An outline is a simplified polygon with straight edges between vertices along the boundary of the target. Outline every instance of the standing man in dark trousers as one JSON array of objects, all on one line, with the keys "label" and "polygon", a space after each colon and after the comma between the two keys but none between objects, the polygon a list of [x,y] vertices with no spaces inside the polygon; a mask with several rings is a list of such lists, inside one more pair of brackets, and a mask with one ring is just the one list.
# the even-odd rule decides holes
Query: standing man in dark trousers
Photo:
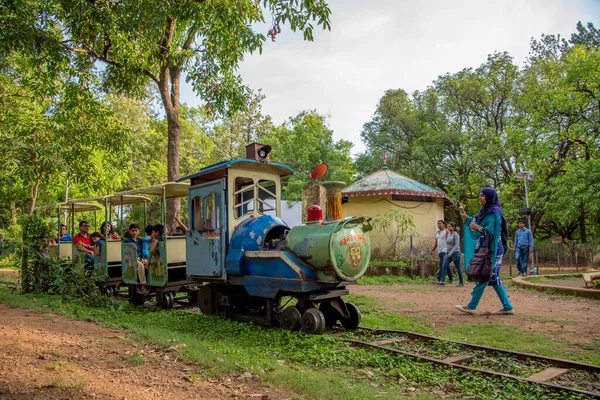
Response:
[{"label": "standing man in dark trousers", "polygon": [[[444,251],[446,246],[446,239],[449,231],[445,227],[445,220],[438,220],[437,223],[438,230],[435,235],[435,243],[431,251],[433,253],[437,249],[439,260],[439,269],[436,284],[441,284],[446,283],[441,281],[444,258],[447,253]],[[449,283],[452,284],[453,282],[453,275],[451,267],[448,272],[449,279]]]},{"label": "standing man in dark trousers", "polygon": [[515,234],[514,247],[510,249],[516,252],[517,267],[519,272],[517,276],[522,275],[527,277],[528,269],[528,263],[529,257],[533,250],[534,242],[532,233],[529,229],[525,227],[525,221],[521,218],[518,222],[518,228]]}]

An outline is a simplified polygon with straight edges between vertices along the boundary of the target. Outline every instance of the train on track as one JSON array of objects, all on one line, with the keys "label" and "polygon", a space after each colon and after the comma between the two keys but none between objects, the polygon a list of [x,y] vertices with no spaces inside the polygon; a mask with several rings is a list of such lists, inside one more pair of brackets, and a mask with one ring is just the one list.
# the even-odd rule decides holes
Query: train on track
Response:
[{"label": "train on track", "polygon": [[[293,175],[293,170],[287,166],[270,161],[270,146],[255,143],[247,147],[247,158],[220,162],[183,177],[175,182],[88,199],[79,199],[53,206],[59,210],[70,209],[73,222],[75,212],[94,209],[102,202],[108,221],[111,208],[119,206],[122,215],[123,205],[140,203],[146,205],[150,200],[149,196],[161,197],[161,222],[166,225],[166,200],[175,197],[187,197],[188,228],[185,236],[166,236],[158,245],[157,256],[150,261],[147,282],[141,282],[136,273],[136,245],[109,239],[94,258],[93,274],[105,292],[110,294],[127,285],[130,302],[141,305],[152,296],[162,308],[171,308],[177,302],[186,302],[206,313],[233,319],[309,333],[322,333],[325,328],[339,322],[347,329],[357,329],[362,315],[356,305],[341,298],[348,293],[347,286],[356,282],[365,272],[370,258],[369,217],[348,217],[332,221],[323,221],[318,209],[312,209],[307,223],[289,228],[281,218],[281,179]],[[71,242],[59,242],[51,252],[51,259],[83,268],[81,253]]]}]

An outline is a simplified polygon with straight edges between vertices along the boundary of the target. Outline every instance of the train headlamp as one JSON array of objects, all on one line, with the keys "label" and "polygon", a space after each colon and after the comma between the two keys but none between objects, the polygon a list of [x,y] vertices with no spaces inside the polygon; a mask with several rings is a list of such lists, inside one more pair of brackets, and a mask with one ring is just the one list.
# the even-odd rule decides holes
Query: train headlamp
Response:
[{"label": "train headlamp", "polygon": [[258,155],[262,162],[262,160],[268,161],[267,160],[267,158],[271,151],[271,146],[269,145],[265,145],[258,150]]}]

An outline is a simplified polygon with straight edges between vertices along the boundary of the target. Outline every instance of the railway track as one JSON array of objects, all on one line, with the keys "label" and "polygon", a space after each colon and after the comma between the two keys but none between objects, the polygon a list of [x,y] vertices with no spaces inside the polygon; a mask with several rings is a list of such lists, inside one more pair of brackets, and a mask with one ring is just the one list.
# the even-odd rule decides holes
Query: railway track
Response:
[{"label": "railway track", "polygon": [[553,391],[565,391],[600,399],[600,366],[542,356],[456,341],[407,331],[375,329],[360,327],[356,336],[364,340],[343,339],[354,347],[377,349],[414,358],[420,361],[429,362],[451,368],[455,368],[490,376],[507,378],[542,386]]}]

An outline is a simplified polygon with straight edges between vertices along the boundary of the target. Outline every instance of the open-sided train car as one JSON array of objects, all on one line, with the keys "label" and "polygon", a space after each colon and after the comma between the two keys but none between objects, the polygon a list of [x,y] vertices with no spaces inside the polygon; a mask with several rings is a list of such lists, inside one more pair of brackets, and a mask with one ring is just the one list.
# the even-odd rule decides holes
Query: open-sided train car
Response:
[{"label": "open-sided train car", "polygon": [[[136,245],[123,243],[121,257],[123,261],[123,279],[129,288],[130,301],[134,304],[140,305],[144,303],[147,298],[155,295],[158,304],[165,308],[172,308],[176,301],[187,300],[191,305],[196,305],[197,293],[193,288],[199,285],[193,281],[187,280],[186,273],[186,236],[170,236],[165,233],[163,241],[158,243],[158,252],[150,259],[147,284],[140,284],[136,270]],[[161,222],[166,227],[166,201],[171,198],[187,197],[189,183],[182,183],[168,182],[149,187],[122,192],[116,195],[156,196],[160,198]],[[175,297],[181,292],[183,296]]]},{"label": "open-sided train car", "polygon": [[[86,203],[63,202],[50,206],[45,206],[38,208],[42,210],[57,210],[57,232],[60,232],[61,216],[62,211],[68,212],[71,220],[71,232],[73,232],[75,223],[74,224],[76,212],[96,212],[102,210],[102,209],[99,205]],[[74,260],[79,260],[79,254],[72,241],[63,241],[59,240],[55,245],[49,247],[49,260],[56,263],[72,264]],[[79,267],[79,262],[76,263]]]},{"label": "open-sided train car", "polygon": [[[109,295],[115,294],[120,288],[123,283],[122,265],[123,265],[121,253],[123,244],[121,240],[106,238],[106,245],[100,247],[99,254],[94,256],[94,264],[93,275],[96,281],[100,286],[102,291]],[[112,194],[92,198],[76,199],[69,202],[69,203],[77,206],[94,205],[93,203],[99,203],[103,205],[105,213],[104,217],[104,221],[110,221],[113,208],[119,207],[121,215],[120,219],[122,224],[123,218],[123,206],[135,204],[147,204],[152,200],[147,197],[138,195],[118,194]],[[81,257],[76,258],[77,266],[83,267],[84,259]]]},{"label": "open-sided train car", "polygon": [[290,228],[281,219],[281,178],[293,175],[292,168],[268,161],[268,146],[254,144],[249,154],[252,158],[227,161],[210,166],[180,179],[190,181],[188,197],[189,229],[186,238],[186,268],[188,278],[203,284],[199,289],[199,306],[203,312],[271,326],[276,325],[293,330],[302,328],[306,333],[319,333],[339,320],[347,329],[355,329],[360,321],[360,312],[354,304],[344,302],[341,297],[349,293],[347,287],[365,273],[370,258],[369,217],[351,217],[329,222],[316,221]]}]

